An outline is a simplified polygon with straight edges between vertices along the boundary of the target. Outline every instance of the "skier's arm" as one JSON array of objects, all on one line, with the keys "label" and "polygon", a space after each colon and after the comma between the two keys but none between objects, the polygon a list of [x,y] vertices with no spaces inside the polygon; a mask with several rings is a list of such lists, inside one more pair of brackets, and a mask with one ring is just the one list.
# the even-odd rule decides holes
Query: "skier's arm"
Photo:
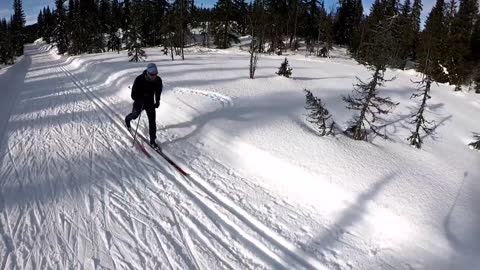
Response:
[{"label": "skier's arm", "polygon": [[159,104],[160,100],[161,93],[163,89],[163,84],[161,79],[159,79],[159,82],[158,87],[155,92],[155,98],[156,104]]},{"label": "skier's arm", "polygon": [[138,89],[139,87],[139,80],[138,76],[135,80],[133,85],[132,88],[131,96],[132,100],[137,100],[138,96],[139,98],[139,93],[140,89]]}]

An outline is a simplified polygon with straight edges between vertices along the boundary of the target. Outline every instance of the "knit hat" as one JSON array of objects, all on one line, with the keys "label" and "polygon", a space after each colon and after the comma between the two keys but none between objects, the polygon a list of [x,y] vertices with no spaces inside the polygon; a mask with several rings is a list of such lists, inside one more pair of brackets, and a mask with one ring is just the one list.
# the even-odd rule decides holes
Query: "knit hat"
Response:
[{"label": "knit hat", "polygon": [[157,67],[155,63],[149,63],[147,66],[147,72],[151,75],[157,75],[158,73]]}]

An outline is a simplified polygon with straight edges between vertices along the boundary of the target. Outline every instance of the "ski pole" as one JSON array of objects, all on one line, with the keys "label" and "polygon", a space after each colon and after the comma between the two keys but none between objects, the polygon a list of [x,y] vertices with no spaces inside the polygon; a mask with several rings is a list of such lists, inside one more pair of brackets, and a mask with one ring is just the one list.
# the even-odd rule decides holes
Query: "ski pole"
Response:
[{"label": "ski pole", "polygon": [[142,104],[142,105],[139,116],[136,129],[135,131],[133,144],[132,147],[134,146],[136,139],[136,137],[139,125],[141,118],[141,116],[143,109],[144,104]]}]

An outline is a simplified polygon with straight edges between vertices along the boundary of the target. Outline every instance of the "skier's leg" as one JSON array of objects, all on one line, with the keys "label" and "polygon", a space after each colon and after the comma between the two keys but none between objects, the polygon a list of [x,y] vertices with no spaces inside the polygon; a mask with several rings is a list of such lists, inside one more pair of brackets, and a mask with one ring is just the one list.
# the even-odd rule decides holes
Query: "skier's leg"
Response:
[{"label": "skier's leg", "polygon": [[156,119],[155,108],[153,107],[146,108],[146,111],[149,123],[149,128],[150,142],[155,142],[156,136]]},{"label": "skier's leg", "polygon": [[125,121],[125,125],[126,123],[127,128],[130,128],[130,124],[131,120],[137,119],[141,112],[142,108],[142,104],[140,102],[136,102],[136,100],[133,104],[132,112],[126,116]]}]

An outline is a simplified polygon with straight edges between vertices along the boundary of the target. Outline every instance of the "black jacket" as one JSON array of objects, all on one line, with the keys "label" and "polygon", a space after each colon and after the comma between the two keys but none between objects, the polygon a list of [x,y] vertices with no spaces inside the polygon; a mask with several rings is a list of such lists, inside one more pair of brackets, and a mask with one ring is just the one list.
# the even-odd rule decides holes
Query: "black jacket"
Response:
[{"label": "black jacket", "polygon": [[132,89],[131,98],[135,101],[142,102],[146,106],[153,106],[156,102],[160,103],[160,97],[163,87],[161,78],[157,76],[155,80],[151,81],[147,80],[146,76],[146,70],[135,79]]}]

